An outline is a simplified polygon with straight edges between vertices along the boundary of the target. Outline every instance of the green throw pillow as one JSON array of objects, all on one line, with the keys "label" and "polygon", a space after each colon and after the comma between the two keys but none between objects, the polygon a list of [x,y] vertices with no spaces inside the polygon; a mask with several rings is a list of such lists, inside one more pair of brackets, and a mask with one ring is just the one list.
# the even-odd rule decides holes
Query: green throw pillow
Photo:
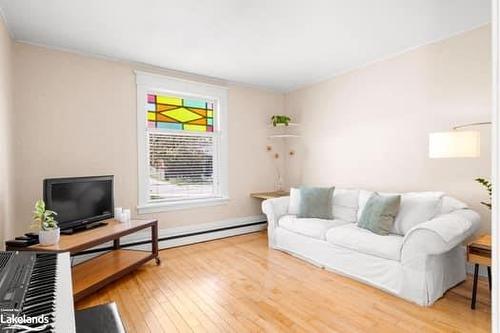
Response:
[{"label": "green throw pillow", "polygon": [[400,206],[401,196],[397,195],[384,196],[374,193],[367,202],[358,223],[359,227],[369,230],[380,235],[387,235],[390,233]]},{"label": "green throw pillow", "polygon": [[333,209],[332,203],[333,199],[334,187],[327,188],[313,187],[300,187],[300,201],[298,218],[312,218],[333,219],[332,209]]}]

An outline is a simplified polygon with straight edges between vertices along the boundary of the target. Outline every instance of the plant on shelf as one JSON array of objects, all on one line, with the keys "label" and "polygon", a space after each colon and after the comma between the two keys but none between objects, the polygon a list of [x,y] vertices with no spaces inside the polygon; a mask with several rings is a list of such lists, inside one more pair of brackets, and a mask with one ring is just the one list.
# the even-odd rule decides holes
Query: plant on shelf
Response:
[{"label": "plant on shelf", "polygon": [[56,219],[55,221],[56,212],[47,209],[44,200],[38,200],[35,204],[32,227],[38,229],[39,233],[39,240],[41,245],[52,245],[56,244],[59,240],[60,234],[60,230],[58,226]]},{"label": "plant on shelf", "polygon": [[489,197],[489,202],[481,202],[481,204],[487,207],[491,210],[492,205],[491,203],[492,189],[492,185],[490,181],[484,178],[476,178],[475,181],[484,186],[486,189],[488,193]]},{"label": "plant on shelf", "polygon": [[278,124],[283,124],[288,127],[290,120],[291,122],[291,118],[285,115],[273,115],[271,118],[272,124],[275,128]]}]

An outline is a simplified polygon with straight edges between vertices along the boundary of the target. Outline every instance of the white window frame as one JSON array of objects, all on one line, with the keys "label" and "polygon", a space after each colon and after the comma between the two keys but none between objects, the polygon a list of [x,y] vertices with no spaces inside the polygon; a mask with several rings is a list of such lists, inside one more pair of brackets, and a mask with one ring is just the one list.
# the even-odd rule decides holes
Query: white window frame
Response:
[{"label": "white window frame", "polygon": [[[138,213],[141,214],[216,205],[223,204],[229,200],[228,185],[228,142],[227,119],[227,88],[219,86],[169,77],[135,70],[137,90],[137,132],[138,154]],[[174,201],[161,201],[151,202],[149,198],[149,145],[147,115],[146,109],[148,92],[154,92],[170,94],[176,96],[194,97],[215,101],[216,105],[213,136],[215,144],[213,165],[214,175],[214,181],[216,188],[216,195],[207,198],[189,199]],[[178,134],[188,135],[197,134],[183,131]]]}]

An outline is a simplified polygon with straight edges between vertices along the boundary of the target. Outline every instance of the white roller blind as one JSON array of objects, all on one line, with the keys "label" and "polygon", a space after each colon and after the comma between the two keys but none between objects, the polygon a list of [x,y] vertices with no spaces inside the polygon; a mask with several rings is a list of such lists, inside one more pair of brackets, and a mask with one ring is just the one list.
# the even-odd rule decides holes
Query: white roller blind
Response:
[{"label": "white roller blind", "polygon": [[209,134],[176,134],[165,132],[149,132],[149,193],[150,201],[172,201],[210,197],[216,195],[216,187],[214,183],[214,136]]}]

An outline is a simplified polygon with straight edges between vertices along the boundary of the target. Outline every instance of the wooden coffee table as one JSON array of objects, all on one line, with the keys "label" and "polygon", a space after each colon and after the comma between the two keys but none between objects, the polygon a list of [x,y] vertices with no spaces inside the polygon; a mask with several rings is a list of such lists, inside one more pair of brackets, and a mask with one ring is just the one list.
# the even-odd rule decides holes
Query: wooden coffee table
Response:
[{"label": "wooden coffee table", "polygon": [[[158,248],[158,220],[133,220],[128,223],[121,223],[113,219],[109,219],[106,226],[75,233],[70,235],[61,235],[60,241],[55,245],[48,246],[36,245],[20,248],[9,248],[8,250],[47,252],[69,252],[71,256],[86,253],[92,253],[96,251],[91,248],[113,241],[113,246],[105,253],[78,264],[72,267],[73,297],[75,302],[94,292],[115,280],[127,274],[150,260],[155,260],[156,264],[160,264]],[[121,247],[120,238],[147,229],[151,230],[151,251],[149,252],[126,249]]]},{"label": "wooden coffee table", "polygon": [[474,275],[472,295],[471,305],[471,309],[475,309],[476,302],[477,288],[479,265],[483,265],[487,267],[488,275],[489,288],[491,292],[491,235],[484,235],[479,238],[469,243],[467,247],[467,261],[474,264]]}]

